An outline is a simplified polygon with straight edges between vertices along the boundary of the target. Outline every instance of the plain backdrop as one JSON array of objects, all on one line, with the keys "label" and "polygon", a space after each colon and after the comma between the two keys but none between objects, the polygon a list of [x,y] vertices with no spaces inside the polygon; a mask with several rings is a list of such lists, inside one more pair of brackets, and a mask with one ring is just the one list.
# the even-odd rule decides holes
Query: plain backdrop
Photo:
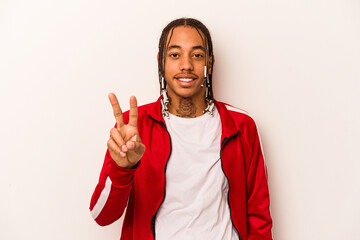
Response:
[{"label": "plain backdrop", "polygon": [[204,22],[212,33],[216,61],[214,69],[214,93],[216,98],[248,111],[256,121],[263,141],[271,198],[271,211],[274,222],[273,235],[276,240],[359,240],[360,214],[359,136],[360,125],[360,0],[294,0],[182,1],[164,0],[158,1],[32,0],[1,0],[0,5],[0,115],[0,240],[35,239],[39,240],[120,239],[121,219],[108,227],[100,227],[92,219],[88,209],[91,196],[97,183],[105,152],[109,132],[115,122],[107,96],[110,91],[116,92],[123,109],[128,109],[128,100],[131,95],[137,96],[140,105],[156,100],[159,95],[156,58],[158,40],[162,30],[169,21],[179,17],[194,17]]}]

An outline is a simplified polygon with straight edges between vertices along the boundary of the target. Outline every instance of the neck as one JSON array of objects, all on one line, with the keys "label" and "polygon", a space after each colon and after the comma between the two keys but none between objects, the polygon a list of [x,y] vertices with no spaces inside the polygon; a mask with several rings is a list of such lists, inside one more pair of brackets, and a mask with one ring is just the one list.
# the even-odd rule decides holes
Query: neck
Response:
[{"label": "neck", "polygon": [[176,98],[170,98],[169,96],[169,111],[170,113],[179,117],[188,118],[194,118],[203,115],[203,111],[204,111],[207,105],[205,99],[201,101],[196,102],[191,98],[182,98],[184,97]]}]

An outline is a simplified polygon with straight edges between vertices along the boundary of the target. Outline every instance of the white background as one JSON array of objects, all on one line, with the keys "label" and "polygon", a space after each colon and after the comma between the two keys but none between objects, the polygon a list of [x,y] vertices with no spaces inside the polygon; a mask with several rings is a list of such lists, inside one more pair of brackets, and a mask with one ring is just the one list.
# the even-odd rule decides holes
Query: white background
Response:
[{"label": "white background", "polygon": [[187,1],[116,1],[72,0],[61,1],[47,0],[1,0],[0,5],[0,161],[0,239],[55,239],[119,239],[121,226],[120,220],[107,227],[99,227],[92,219],[88,209],[91,196],[97,182],[102,164],[110,129],[115,122],[107,96],[111,90],[117,94],[124,110],[128,108],[129,95],[137,95],[140,105],[154,100],[159,96],[156,59],[158,39],[163,28],[169,21],[179,17],[195,17],[204,22],[212,32],[216,61],[214,71],[214,92],[217,99],[247,110],[255,119],[261,134],[268,168],[274,240],[330,240],[334,239],[359,240],[360,214],[359,140],[360,124],[360,3],[356,0],[293,0]]}]

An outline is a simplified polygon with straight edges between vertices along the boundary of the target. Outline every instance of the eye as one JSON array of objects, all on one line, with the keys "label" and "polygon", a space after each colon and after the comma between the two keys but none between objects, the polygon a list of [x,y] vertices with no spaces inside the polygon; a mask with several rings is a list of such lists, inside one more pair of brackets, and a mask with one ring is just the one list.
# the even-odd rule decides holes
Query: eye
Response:
[{"label": "eye", "polygon": [[194,58],[201,59],[205,56],[204,55],[200,53],[196,53],[192,56],[194,56]]},{"label": "eye", "polygon": [[171,53],[168,55],[172,58],[178,58],[179,56],[179,54],[177,53]]}]

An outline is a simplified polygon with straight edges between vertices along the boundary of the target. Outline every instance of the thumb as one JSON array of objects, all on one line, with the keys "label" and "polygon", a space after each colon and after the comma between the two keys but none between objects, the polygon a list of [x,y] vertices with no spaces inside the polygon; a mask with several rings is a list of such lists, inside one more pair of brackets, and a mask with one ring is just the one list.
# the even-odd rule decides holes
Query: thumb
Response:
[{"label": "thumb", "polygon": [[139,137],[138,135],[134,135],[126,144],[126,145],[128,148],[129,149],[133,149],[139,146],[139,143],[141,143],[141,141],[139,141]]},{"label": "thumb", "polygon": [[135,134],[130,140],[136,142],[140,142],[141,143],[142,142],[140,137],[139,134]]},{"label": "thumb", "polygon": [[129,140],[136,142],[137,140],[137,135],[135,135]]}]

